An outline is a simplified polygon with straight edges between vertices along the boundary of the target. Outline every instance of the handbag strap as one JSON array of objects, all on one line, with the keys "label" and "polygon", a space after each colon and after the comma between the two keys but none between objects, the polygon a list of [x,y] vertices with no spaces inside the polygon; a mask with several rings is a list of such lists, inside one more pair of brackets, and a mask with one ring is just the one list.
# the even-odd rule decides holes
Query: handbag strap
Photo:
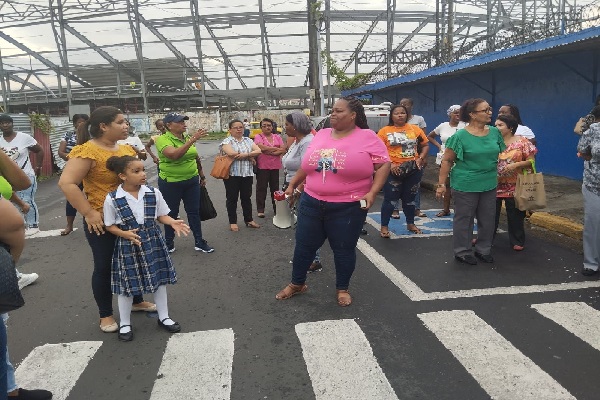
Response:
[{"label": "handbag strap", "polygon": [[[528,161],[530,161],[532,168],[533,174],[537,174],[537,171],[535,165],[535,159],[531,159]],[[523,169],[523,175],[527,175],[527,170],[525,169]]]}]

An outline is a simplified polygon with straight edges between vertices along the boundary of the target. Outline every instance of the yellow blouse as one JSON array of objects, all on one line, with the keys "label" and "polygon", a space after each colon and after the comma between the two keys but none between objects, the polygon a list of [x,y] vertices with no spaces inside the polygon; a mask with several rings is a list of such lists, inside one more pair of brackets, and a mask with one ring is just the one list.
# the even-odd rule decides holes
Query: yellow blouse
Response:
[{"label": "yellow blouse", "polygon": [[136,156],[135,152],[130,145],[119,145],[119,149],[115,151],[107,150],[95,144],[90,140],[84,144],[75,146],[69,154],[69,158],[83,158],[95,161],[95,166],[93,166],[83,180],[84,191],[92,208],[101,213],[103,212],[103,205],[107,194],[115,190],[121,182],[117,175],[106,168],[106,163],[107,159],[113,156],[123,156],[125,155]]}]

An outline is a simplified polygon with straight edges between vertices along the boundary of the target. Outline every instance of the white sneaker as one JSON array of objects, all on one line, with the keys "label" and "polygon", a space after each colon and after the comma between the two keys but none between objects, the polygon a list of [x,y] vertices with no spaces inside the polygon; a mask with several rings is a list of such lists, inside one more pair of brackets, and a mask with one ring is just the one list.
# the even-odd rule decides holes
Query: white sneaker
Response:
[{"label": "white sneaker", "polygon": [[36,273],[30,273],[28,274],[24,273],[20,273],[18,279],[18,285],[20,290],[29,285],[33,283],[38,279],[39,275]]},{"label": "white sneaker", "polygon": [[31,236],[36,234],[40,232],[40,231],[39,227],[33,227],[31,228],[27,228],[25,231],[25,236]]}]

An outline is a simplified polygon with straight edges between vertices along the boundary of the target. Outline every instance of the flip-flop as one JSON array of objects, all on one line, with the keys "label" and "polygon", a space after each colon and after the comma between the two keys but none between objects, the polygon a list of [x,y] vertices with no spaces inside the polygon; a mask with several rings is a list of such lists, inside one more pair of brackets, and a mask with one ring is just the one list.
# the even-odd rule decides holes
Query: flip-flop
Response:
[{"label": "flip-flop", "polygon": [[407,230],[411,232],[412,233],[417,234],[421,234],[423,233],[419,228],[415,226],[414,229],[408,228],[407,226]]},{"label": "flip-flop", "polygon": [[388,232],[380,232],[380,236],[383,238],[388,238],[388,240],[391,236],[391,235],[390,231],[386,231]]},{"label": "flip-flop", "polygon": [[417,217],[427,217],[427,215],[425,213],[421,212],[417,213],[419,214],[415,213],[416,218]]},{"label": "flip-flop", "polygon": [[400,219],[400,215],[396,215],[392,214],[391,217],[393,219]]},{"label": "flip-flop", "polygon": [[450,215],[451,213],[450,211],[446,212],[444,211],[442,211],[438,213],[437,212],[436,217],[442,217]]},{"label": "flip-flop", "polygon": [[73,232],[73,230],[69,230],[69,231],[64,230],[60,232],[60,236],[66,236]]}]

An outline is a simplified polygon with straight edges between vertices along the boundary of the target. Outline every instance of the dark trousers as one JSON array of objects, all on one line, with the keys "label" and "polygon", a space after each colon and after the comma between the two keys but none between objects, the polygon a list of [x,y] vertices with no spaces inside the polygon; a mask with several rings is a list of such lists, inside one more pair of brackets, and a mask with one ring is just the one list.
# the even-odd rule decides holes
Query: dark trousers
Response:
[{"label": "dark trousers", "polygon": [[253,220],[252,213],[252,205],[251,200],[253,181],[253,176],[244,177],[234,176],[230,176],[229,178],[223,180],[226,191],[226,206],[230,225],[231,224],[237,224],[237,208],[238,198],[241,198],[241,203],[244,221],[246,223]]},{"label": "dark trousers", "polygon": [[293,260],[292,283],[297,285],[305,283],[308,269],[313,261],[317,251],[327,238],[334,255],[334,260],[336,271],[336,289],[341,290],[348,289],[351,277],[355,268],[356,260],[356,247],[367,212],[360,208],[360,202],[334,203],[317,200],[304,192],[301,196],[297,212],[298,218],[296,229],[296,242]]},{"label": "dark trousers", "polygon": [[275,207],[274,192],[279,190],[279,170],[269,169],[258,169],[256,176],[256,201],[257,211],[260,213],[264,213],[265,209],[267,190],[267,186],[269,186],[273,209],[275,212]]},{"label": "dark trousers", "polygon": [[455,205],[455,214],[453,220],[453,238],[454,254],[457,256],[463,256],[473,254],[472,243],[474,223],[475,217],[477,220],[477,241],[475,245],[475,251],[481,254],[487,255],[491,253],[491,249],[494,235],[494,227],[496,188],[485,192],[463,192],[452,189],[452,195]]},{"label": "dark trousers", "polygon": [[526,213],[518,209],[516,206],[514,198],[502,198],[498,197],[496,200],[496,205],[495,228],[494,232],[497,232],[501,210],[503,200],[504,201],[506,210],[509,239],[510,245],[511,247],[517,245],[524,246],[525,242],[525,238],[524,221]]},{"label": "dark trousers", "polygon": [[423,170],[419,170],[401,180],[394,174],[390,173],[384,187],[384,199],[381,208],[381,226],[388,226],[392,213],[394,209],[394,205],[398,200],[402,200],[402,208],[405,215],[407,224],[414,224],[415,210],[415,198],[418,192],[423,173]]},{"label": "dark trousers", "polygon": [[4,320],[0,316],[0,392],[1,396],[6,396],[1,398],[5,399],[7,398],[6,394],[8,389],[7,386],[7,339],[6,328]]},{"label": "dark trousers", "polygon": [[[113,315],[111,281],[111,275],[112,257],[115,246],[116,236],[106,231],[101,235],[97,235],[89,232],[87,225],[84,220],[83,226],[86,238],[92,251],[93,257],[94,268],[92,276],[92,286],[93,294],[99,310],[100,318],[108,317]],[[143,302],[143,296],[139,295],[133,297],[133,303],[136,304]]]},{"label": "dark trousers", "polygon": [[[66,202],[66,214],[65,214],[67,217],[72,216],[72,217],[76,216],[77,212],[77,211],[67,200]],[[79,190],[83,190],[83,184],[79,184],[78,187],[81,189]]]},{"label": "dark trousers", "polygon": [[[185,211],[187,216],[188,224],[194,236],[196,246],[203,241],[199,211],[200,209],[200,185],[198,175],[187,180],[176,182],[168,182],[158,177],[158,186],[166,203],[171,210],[168,215],[175,219],[179,216],[180,203],[183,201]],[[175,231],[168,225],[164,225],[165,235],[165,240],[168,248],[174,248]]]}]

